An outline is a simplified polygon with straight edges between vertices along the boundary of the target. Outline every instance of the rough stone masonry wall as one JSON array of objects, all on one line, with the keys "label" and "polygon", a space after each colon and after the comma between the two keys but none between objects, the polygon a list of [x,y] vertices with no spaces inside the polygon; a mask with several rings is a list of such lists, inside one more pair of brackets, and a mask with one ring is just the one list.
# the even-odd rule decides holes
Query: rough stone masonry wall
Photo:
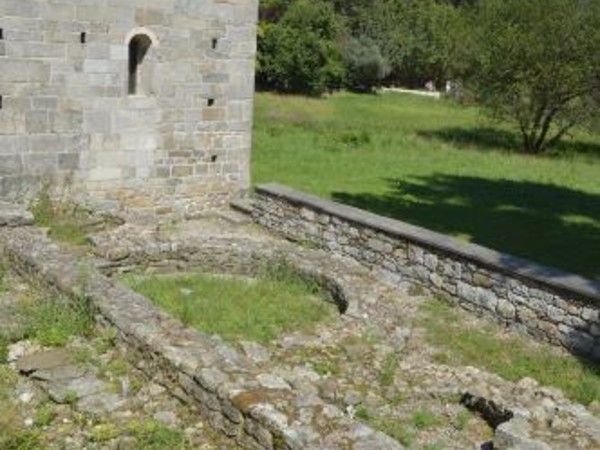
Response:
[{"label": "rough stone masonry wall", "polygon": [[259,223],[292,239],[315,243],[334,252],[349,256],[392,279],[414,282],[436,295],[459,305],[463,308],[526,332],[537,338],[561,345],[574,352],[600,362],[600,283],[582,278],[471,244],[460,243],[448,237],[414,226],[304,194],[272,184],[258,187],[253,198],[252,215]]},{"label": "rough stone masonry wall", "polygon": [[[222,201],[248,186],[258,0],[0,0],[0,198],[16,200],[31,197],[44,181],[66,187],[82,201],[89,192],[93,199],[110,200],[138,209],[161,213],[199,208],[208,201]],[[139,88],[134,96],[129,94],[129,41],[137,34],[146,36],[153,41],[139,68]]]},{"label": "rough stone masonry wall", "polygon": [[11,269],[52,291],[57,291],[72,296],[74,301],[90,301],[101,324],[116,329],[118,340],[127,347],[127,353],[139,369],[169,389],[173,395],[197,409],[210,424],[244,448],[262,450],[370,450],[374,449],[403,450],[403,446],[388,436],[346,415],[337,407],[327,403],[315,394],[316,387],[306,385],[306,380],[298,380],[298,384],[291,385],[281,378],[266,372],[217,336],[208,336],[187,327],[153,305],[149,300],[101,274],[90,261],[85,261],[50,241],[41,230],[26,226],[32,219],[27,215],[15,215],[10,209],[6,215],[0,208],[0,261],[8,263]]}]

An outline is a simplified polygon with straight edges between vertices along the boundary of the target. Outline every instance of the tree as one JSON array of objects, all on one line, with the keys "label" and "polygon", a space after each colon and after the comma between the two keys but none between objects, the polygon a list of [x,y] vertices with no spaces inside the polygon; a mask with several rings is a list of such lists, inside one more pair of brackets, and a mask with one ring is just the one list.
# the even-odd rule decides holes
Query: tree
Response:
[{"label": "tree", "polygon": [[[332,5],[319,0],[298,0],[290,3],[276,23],[262,23],[259,38],[259,50],[257,79],[260,85],[274,89],[281,92],[300,93],[319,95],[328,89],[341,87],[345,74],[340,46],[337,41],[339,34],[339,24]],[[270,2],[279,8],[287,2],[274,2]]]},{"label": "tree", "polygon": [[389,65],[383,56],[379,47],[373,40],[365,37],[358,38],[350,37],[347,42],[344,51],[344,58],[346,69],[346,84],[349,89],[365,92],[371,91],[373,87],[377,86],[389,74],[390,70]]},{"label": "tree", "polygon": [[509,120],[516,124],[521,134],[524,151],[531,153],[543,152],[554,145],[575,126],[589,124],[599,115],[598,98],[600,87],[600,2],[593,0],[482,0],[477,7],[473,36],[471,43],[470,60],[462,74],[467,86],[495,117]]},{"label": "tree", "polygon": [[435,0],[372,0],[371,4],[363,10],[357,25],[360,34],[368,36],[378,44],[384,57],[390,64],[392,69],[389,78],[390,83],[414,87],[422,87],[426,81],[432,80],[442,86],[447,80],[449,71],[453,63],[454,46],[461,42],[453,37],[461,28],[459,10],[452,4]]}]

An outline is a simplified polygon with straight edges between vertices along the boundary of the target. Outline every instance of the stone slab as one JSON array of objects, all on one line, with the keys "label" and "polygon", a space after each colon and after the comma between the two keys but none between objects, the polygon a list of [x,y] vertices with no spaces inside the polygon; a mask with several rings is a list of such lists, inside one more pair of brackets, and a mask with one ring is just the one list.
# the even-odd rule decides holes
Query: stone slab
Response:
[{"label": "stone slab", "polygon": [[70,353],[63,349],[55,349],[26,356],[18,360],[16,366],[18,371],[27,375],[32,374],[38,371],[45,371],[57,368],[63,366],[67,366],[73,364],[73,359]]},{"label": "stone slab", "polygon": [[2,201],[0,201],[0,227],[15,227],[32,225],[34,222],[34,216],[23,206],[18,205]]}]

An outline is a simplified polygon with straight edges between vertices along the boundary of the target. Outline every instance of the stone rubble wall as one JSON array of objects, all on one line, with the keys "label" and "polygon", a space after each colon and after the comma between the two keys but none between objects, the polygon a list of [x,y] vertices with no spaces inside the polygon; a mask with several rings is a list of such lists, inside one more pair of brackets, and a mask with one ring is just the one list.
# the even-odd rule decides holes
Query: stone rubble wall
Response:
[{"label": "stone rubble wall", "polygon": [[570,351],[600,362],[600,282],[589,280],[472,244],[462,243],[437,233],[351,207],[324,200],[274,184],[258,186],[253,197],[252,216],[258,223],[293,240],[312,243],[333,252],[348,256],[380,273],[391,280],[415,283],[433,294],[472,312],[488,317],[538,338],[565,347]]},{"label": "stone rubble wall", "polygon": [[[366,450],[377,449],[402,450],[402,446],[386,435],[348,417],[335,407],[276,376],[264,372],[249,359],[215,336],[209,337],[187,327],[150,303],[147,299],[100,273],[92,262],[84,263],[81,258],[59,247],[38,230],[28,227],[14,228],[0,227],[0,255],[13,270],[47,287],[71,295],[74,301],[89,301],[96,310],[99,322],[117,329],[119,341],[127,346],[129,354],[139,368],[152,378],[156,378],[181,400],[197,408],[210,424],[245,448],[264,450],[314,450],[327,448],[333,450]],[[310,422],[304,422],[302,417],[310,417]]]}]

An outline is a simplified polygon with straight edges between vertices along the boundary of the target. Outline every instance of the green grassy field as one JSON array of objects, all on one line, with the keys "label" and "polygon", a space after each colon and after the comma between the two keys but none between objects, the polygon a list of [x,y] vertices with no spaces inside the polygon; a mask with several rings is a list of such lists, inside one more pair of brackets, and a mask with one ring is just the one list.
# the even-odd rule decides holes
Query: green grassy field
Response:
[{"label": "green grassy field", "polygon": [[276,338],[282,333],[292,331],[307,331],[318,322],[326,320],[334,314],[334,306],[325,301],[324,295],[317,286],[302,279],[290,271],[286,270],[269,270],[252,281],[240,279],[219,277],[200,273],[185,273],[173,275],[129,275],[122,277],[125,283],[170,313],[174,315],[187,325],[209,334],[217,334],[230,341],[251,340],[265,344]]},{"label": "green grassy field", "polygon": [[548,344],[535,343],[518,335],[502,334],[502,327],[495,324],[489,324],[483,328],[466,323],[453,307],[435,300],[423,304],[421,308],[423,316],[415,322],[425,328],[428,341],[442,351],[433,356],[437,363],[459,366],[469,365],[485,369],[499,375],[505,379],[517,382],[525,377],[530,377],[546,386],[554,386],[560,388],[569,399],[588,406],[594,402],[600,402],[600,366],[591,363],[563,353]]},{"label": "green grassy field", "polygon": [[305,191],[464,239],[492,248],[600,280],[600,137],[578,132],[575,138],[567,139],[557,151],[544,157],[519,154],[519,137],[508,128],[489,122],[477,108],[457,105],[450,102],[399,94],[370,95],[338,94],[322,100],[262,93],[256,97],[253,161],[253,180],[255,184],[274,181]]}]

